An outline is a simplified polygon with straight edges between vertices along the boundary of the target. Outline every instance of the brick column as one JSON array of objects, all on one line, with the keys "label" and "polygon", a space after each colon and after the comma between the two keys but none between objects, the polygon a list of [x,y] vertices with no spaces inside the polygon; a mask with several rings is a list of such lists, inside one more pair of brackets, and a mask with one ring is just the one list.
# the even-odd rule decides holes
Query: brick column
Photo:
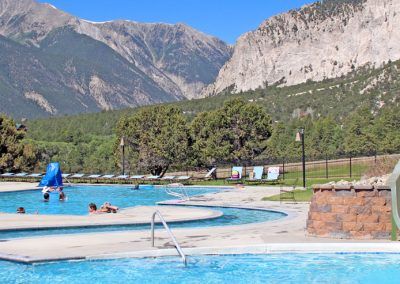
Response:
[{"label": "brick column", "polygon": [[390,239],[391,225],[391,191],[389,187],[385,186],[379,186],[375,187],[371,186],[351,185],[342,186],[338,185],[334,186],[330,185],[316,185],[312,187],[314,192],[309,211],[307,223],[307,231],[310,236],[324,237],[346,239]]}]

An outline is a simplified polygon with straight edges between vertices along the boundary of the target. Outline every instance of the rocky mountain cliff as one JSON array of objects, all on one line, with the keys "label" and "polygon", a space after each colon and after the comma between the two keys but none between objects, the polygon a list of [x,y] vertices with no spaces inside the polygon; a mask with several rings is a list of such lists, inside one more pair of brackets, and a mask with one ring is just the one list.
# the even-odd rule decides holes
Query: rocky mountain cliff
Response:
[{"label": "rocky mountain cliff", "polygon": [[326,0],[321,4],[320,2],[270,18],[261,24],[257,30],[242,35],[236,43],[232,57],[221,69],[215,83],[209,86],[203,91],[204,95],[216,94],[228,88],[236,92],[244,91],[275,84],[282,86],[299,84],[308,80],[319,81],[328,78],[339,77],[366,65],[374,67],[378,67],[391,60],[400,59],[400,0]]},{"label": "rocky mountain cliff", "polygon": [[27,117],[83,112],[136,106],[198,97],[203,87],[213,82],[220,68],[231,56],[231,48],[222,41],[197,31],[183,24],[146,24],[128,21],[118,21],[95,23],[83,20],[63,12],[48,4],[41,4],[33,0],[0,0],[0,44],[3,44],[0,73],[0,97],[5,103],[0,106],[0,112]]}]

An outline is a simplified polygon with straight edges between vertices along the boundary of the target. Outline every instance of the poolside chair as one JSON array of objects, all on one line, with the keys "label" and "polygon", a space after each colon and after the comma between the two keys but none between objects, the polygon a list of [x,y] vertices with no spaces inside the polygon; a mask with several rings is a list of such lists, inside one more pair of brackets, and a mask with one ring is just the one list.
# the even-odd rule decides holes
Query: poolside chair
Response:
[{"label": "poolside chair", "polygon": [[106,179],[110,179],[114,177],[114,175],[110,174],[106,175],[103,175],[102,178]]},{"label": "poolside chair", "polygon": [[189,176],[179,176],[175,178],[175,180],[180,181],[185,181],[191,179],[191,177]]},{"label": "poolside chair", "polygon": [[144,177],[144,175],[133,175],[135,176],[131,176],[130,179],[134,179],[137,180],[145,178]]},{"label": "poolside chair", "polygon": [[168,181],[176,179],[175,178],[175,176],[165,176],[159,179],[163,181],[167,180]]},{"label": "poolside chair", "polygon": [[262,180],[264,182],[278,182],[280,173],[280,168],[278,167],[269,167],[268,169],[267,178]]},{"label": "poolside chair", "polygon": [[263,166],[255,166],[254,168],[253,166],[252,177],[251,177],[245,180],[248,182],[262,182],[262,179],[264,168]]},{"label": "poolside chair", "polygon": [[178,183],[176,184],[180,184],[182,185],[186,184],[186,185],[190,183],[190,179],[193,177],[189,176],[178,176],[176,177],[175,177],[174,181]]},{"label": "poolside chair", "polygon": [[231,182],[240,181],[242,180],[242,175],[243,167],[232,167],[231,176],[231,177],[226,179],[227,182]]},{"label": "poolside chair", "polygon": [[213,178],[213,174],[214,175],[217,168],[215,167],[210,170],[208,172],[204,177],[204,179],[209,179]]},{"label": "poolside chair", "polygon": [[30,174],[26,177],[30,177],[37,178],[35,177],[40,177],[44,174],[38,173],[33,173],[31,174]]},{"label": "poolside chair", "polygon": [[25,177],[29,174],[27,173],[17,173],[19,174],[15,174],[14,177]]},{"label": "poolside chair", "polygon": [[62,174],[62,178],[66,178],[71,176],[71,174],[65,173],[66,174]]},{"label": "poolside chair", "polygon": [[148,180],[157,180],[161,177],[157,175],[149,175],[151,176],[146,176],[145,179]]},{"label": "poolside chair", "polygon": [[14,173],[3,173],[5,174],[1,174],[0,176],[5,177],[9,177],[14,176]]},{"label": "poolside chair", "polygon": [[74,174],[69,177],[71,178],[81,178],[85,176],[85,174]]},{"label": "poolside chair", "polygon": [[120,175],[115,178],[117,179],[126,179],[130,176],[126,175]]},{"label": "poolside chair", "polygon": [[93,175],[90,175],[86,178],[93,178],[91,179],[99,178],[102,176],[98,174],[91,174]]}]

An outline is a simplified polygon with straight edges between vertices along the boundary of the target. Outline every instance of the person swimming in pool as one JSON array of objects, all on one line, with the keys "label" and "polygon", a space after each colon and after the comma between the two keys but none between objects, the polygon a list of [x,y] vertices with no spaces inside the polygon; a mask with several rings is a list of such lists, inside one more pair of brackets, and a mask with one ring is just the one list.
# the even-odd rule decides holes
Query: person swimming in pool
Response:
[{"label": "person swimming in pool", "polygon": [[100,214],[109,213],[101,210],[99,210],[97,209],[97,205],[94,203],[90,203],[88,207],[89,207],[88,210],[89,210],[89,214]]},{"label": "person swimming in pool", "polygon": [[94,214],[111,213],[118,213],[116,212],[120,209],[116,206],[114,206],[109,203],[110,202],[105,202],[98,211],[97,206],[95,203],[90,203],[88,207],[89,213],[90,214]]},{"label": "person swimming in pool", "polygon": [[112,206],[110,202],[106,202],[101,206],[100,211],[107,213],[118,213],[116,212],[120,209],[116,206]]},{"label": "person swimming in pool", "polygon": [[26,213],[24,207],[18,207],[17,210],[17,214],[25,214]]},{"label": "person swimming in pool", "polygon": [[59,201],[65,201],[66,199],[66,195],[63,190],[63,187],[59,187],[57,190],[59,193]]},{"label": "person swimming in pool", "polygon": [[97,208],[96,204],[92,203],[91,202],[88,206],[89,214],[94,214],[101,213],[103,212],[99,212],[97,209]]},{"label": "person swimming in pool", "polygon": [[44,200],[43,198],[44,203],[45,202],[48,202],[50,198],[50,194],[47,192],[46,191],[43,195]]}]

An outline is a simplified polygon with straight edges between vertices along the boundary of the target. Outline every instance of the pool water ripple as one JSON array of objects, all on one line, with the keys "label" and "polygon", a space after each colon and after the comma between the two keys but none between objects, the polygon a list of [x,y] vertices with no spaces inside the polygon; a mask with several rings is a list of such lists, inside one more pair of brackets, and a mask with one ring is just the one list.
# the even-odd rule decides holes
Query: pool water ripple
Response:
[{"label": "pool water ripple", "polygon": [[189,256],[188,268],[184,267],[179,258],[174,257],[151,259],[121,259],[97,261],[82,261],[46,263],[30,266],[6,262],[0,262],[0,277],[1,283],[71,283],[115,283],[115,281],[127,283],[282,283],[397,283],[400,278],[400,254],[284,254],[250,255],[196,256]]},{"label": "pool water ripple", "polygon": [[[141,205],[155,205],[157,202],[172,198],[161,188],[157,188],[148,186],[144,186],[139,190],[132,190],[128,187],[124,186],[77,186],[70,188],[66,188],[65,191],[69,199],[65,202],[60,202],[55,198],[51,201],[47,203],[41,201],[42,195],[40,191],[16,192],[0,194],[0,211],[7,212],[14,212],[15,208],[19,206],[25,206],[27,212],[35,211],[41,205],[40,212],[44,214],[69,214],[82,215],[87,214],[87,205],[90,201],[101,205],[106,200],[123,208]],[[209,207],[212,209],[222,211],[223,216],[215,219],[170,223],[171,228],[209,227],[214,226],[239,225],[251,223],[255,223],[275,220],[287,216],[284,213],[261,210],[215,207]],[[123,226],[91,227],[81,228],[67,228],[36,230],[8,231],[0,232],[0,240],[21,237],[29,237],[49,235],[104,232],[114,231],[137,230],[146,230],[150,228],[150,225],[125,225]],[[213,188],[206,188],[197,187],[186,189],[190,196],[216,192],[220,190]]]}]

